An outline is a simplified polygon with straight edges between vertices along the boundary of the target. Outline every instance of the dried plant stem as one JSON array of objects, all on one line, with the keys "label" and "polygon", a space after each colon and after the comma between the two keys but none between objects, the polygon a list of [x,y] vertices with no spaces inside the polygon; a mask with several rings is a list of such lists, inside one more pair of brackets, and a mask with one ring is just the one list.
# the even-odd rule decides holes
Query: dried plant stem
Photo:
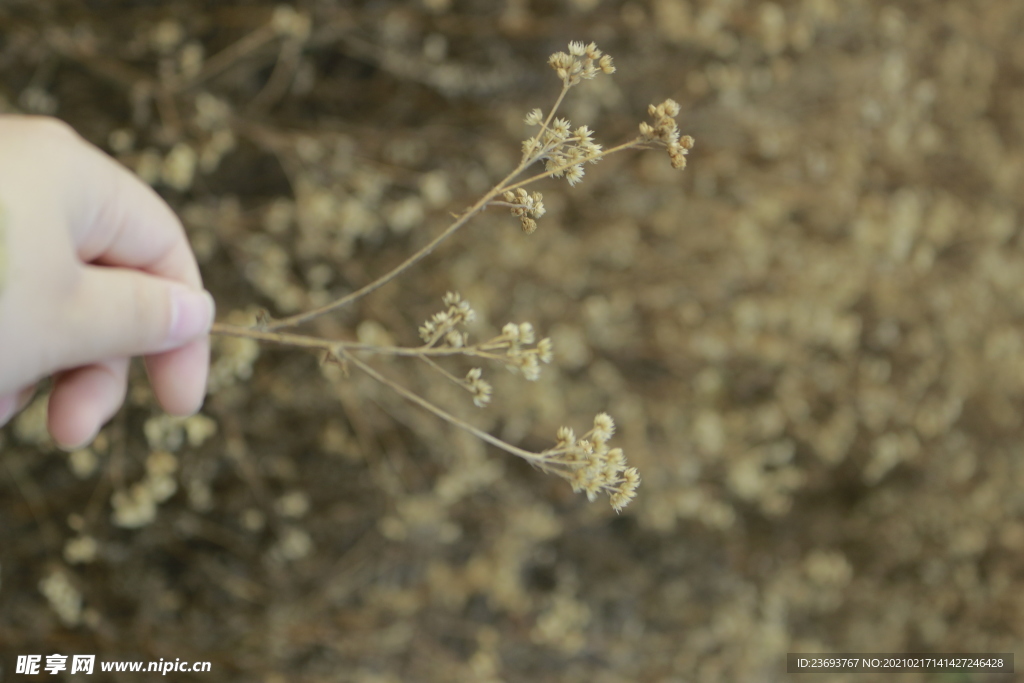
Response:
[{"label": "dried plant stem", "polygon": [[268,323],[262,328],[266,330],[275,330],[296,326],[340,308],[368,294],[386,284],[430,254],[436,247],[456,232],[474,216],[485,208],[490,200],[499,194],[501,187],[515,177],[526,166],[522,165],[491,190],[460,216],[444,231],[411,256],[389,272],[355,291],[328,304],[312,310]]},{"label": "dried plant stem", "polygon": [[[544,157],[551,150],[541,149],[521,161],[518,166],[462,214],[445,230],[392,270],[357,290],[323,306],[278,320],[273,320],[262,325],[261,329],[271,331],[297,326],[338,309],[380,288],[426,257],[439,245],[455,233],[473,217],[491,205],[508,206],[506,202],[493,202],[495,198],[508,191],[517,189],[544,178],[556,176],[573,166],[602,158],[614,153],[643,145],[639,138],[618,146],[575,161],[562,167],[549,169],[521,181],[512,182],[531,165]],[[571,86],[564,85],[540,129],[532,139],[539,144]]]},{"label": "dried plant stem", "polygon": [[394,390],[408,400],[422,407],[440,418],[509,453],[528,460],[543,467],[545,456],[515,447],[446,412],[430,402],[389,379],[353,355],[353,352],[367,352],[384,355],[418,357],[433,366],[455,383],[460,384],[460,380],[446,371],[431,360],[429,356],[445,356],[458,355],[500,359],[501,355],[488,353],[488,347],[497,347],[496,343],[485,343],[477,347],[459,348],[435,348],[428,346],[410,348],[402,347],[387,347],[361,343],[326,339],[304,335],[252,329],[216,322],[211,333],[227,336],[239,337],[326,352],[331,357],[355,366],[376,380]]},{"label": "dried plant stem", "polygon": [[421,358],[425,363],[447,379],[458,386],[464,386],[464,381],[458,377],[457,377],[446,370],[439,364],[427,356],[422,356]]},{"label": "dried plant stem", "polygon": [[358,368],[374,379],[390,388],[400,395],[449,423],[472,434],[480,439],[497,447],[511,454],[525,459],[539,465],[543,463],[545,459],[543,455],[518,448],[450,414],[378,372],[367,364],[346,351],[342,351],[341,358]]},{"label": "dried plant stem", "polygon": [[492,352],[506,347],[498,342],[487,342],[477,345],[462,347],[433,347],[429,345],[414,347],[383,346],[352,341],[329,339],[306,335],[278,332],[262,329],[256,329],[216,322],[210,332],[215,335],[238,337],[288,346],[337,354],[343,352],[359,352],[398,357],[416,357],[420,358],[457,356],[481,358],[492,360],[501,360],[504,355]]},{"label": "dried plant stem", "polygon": [[582,158],[564,166],[544,171],[528,178],[517,182],[513,182],[523,171],[538,160],[542,152],[523,161],[511,172],[454,221],[448,228],[411,256],[387,273],[357,290],[323,306],[284,318],[268,322],[261,329],[271,331],[297,326],[338,309],[380,288],[429,255],[435,248],[465,225],[469,220],[489,206],[495,205],[506,206],[506,202],[494,202],[493,200],[507,191],[519,188],[568,170],[571,166],[603,158],[615,153],[642,146],[644,142],[638,138],[593,155]]},{"label": "dried plant stem", "polygon": [[566,95],[572,86],[563,83],[563,87],[555,102],[543,123],[534,137],[534,142],[539,142],[543,136],[544,132],[548,130],[549,126]]}]

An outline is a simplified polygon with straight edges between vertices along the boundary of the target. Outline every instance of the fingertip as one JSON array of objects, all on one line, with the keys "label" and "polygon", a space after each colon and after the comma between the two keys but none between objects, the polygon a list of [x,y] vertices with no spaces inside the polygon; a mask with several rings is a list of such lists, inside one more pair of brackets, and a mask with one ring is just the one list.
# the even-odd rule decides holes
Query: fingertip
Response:
[{"label": "fingertip", "polygon": [[105,423],[115,414],[122,404],[127,390],[128,359],[120,359],[82,367],[60,373],[55,376],[48,407],[48,428],[52,437],[60,448],[71,451],[84,446],[91,442]]},{"label": "fingertip", "polygon": [[205,396],[209,369],[210,345],[208,337],[203,337],[176,349],[146,357],[146,365],[152,387],[158,401],[165,411],[175,416],[187,416],[195,414],[201,409]]}]

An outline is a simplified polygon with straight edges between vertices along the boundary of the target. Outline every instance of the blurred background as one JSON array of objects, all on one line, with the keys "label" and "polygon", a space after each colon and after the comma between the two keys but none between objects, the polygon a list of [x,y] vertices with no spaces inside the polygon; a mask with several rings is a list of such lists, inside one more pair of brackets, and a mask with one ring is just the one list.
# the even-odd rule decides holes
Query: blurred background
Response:
[{"label": "blurred background", "polygon": [[[184,421],[164,417],[137,371],[126,407],[87,450],[63,454],[46,438],[44,395],[0,435],[0,678],[13,681],[16,654],[96,654],[100,660],[210,660],[212,674],[177,674],[174,680],[365,683],[479,681],[692,682],[785,680],[786,652],[1012,652],[1024,636],[1024,338],[1024,256],[1020,218],[1024,200],[1024,4],[1013,0],[629,0],[230,1],[0,0],[0,111],[56,115],[154,185],[182,217],[223,321],[250,322],[259,307],[278,317],[324,303],[373,279],[417,250],[518,162],[528,110],[550,107],[560,87],[546,57],[572,40],[592,41],[615,58],[618,73],[574,88],[562,111],[608,146],[632,137],[649,104],[671,97],[681,103],[680,127],[697,140],[686,171],[673,171],[663,151],[629,152],[590,167],[583,183],[540,182],[549,213],[530,237],[502,210],[486,213],[403,277],[347,310],[308,327],[310,334],[410,345],[447,290],[459,291],[478,310],[477,340],[524,320],[555,341],[556,360],[535,383],[486,367],[496,395],[485,411],[424,365],[379,360],[374,367],[460,416],[525,449],[548,448],[560,424],[585,432],[597,411],[616,417],[619,444],[644,478],[636,500],[622,515],[432,417],[363,375],[347,377],[305,352],[218,339],[203,413]],[[904,674],[905,681],[996,681],[996,676]],[[861,673],[828,680],[887,680]]]}]

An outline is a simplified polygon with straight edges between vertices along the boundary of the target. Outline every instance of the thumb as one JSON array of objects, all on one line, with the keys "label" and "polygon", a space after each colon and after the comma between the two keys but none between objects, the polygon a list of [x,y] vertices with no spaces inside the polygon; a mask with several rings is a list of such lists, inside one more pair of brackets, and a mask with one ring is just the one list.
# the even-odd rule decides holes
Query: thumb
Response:
[{"label": "thumb", "polygon": [[177,348],[208,333],[214,317],[214,302],[209,292],[136,270],[98,266],[85,266],[84,273],[67,312],[69,353],[66,360],[71,367],[109,359],[154,354]]}]

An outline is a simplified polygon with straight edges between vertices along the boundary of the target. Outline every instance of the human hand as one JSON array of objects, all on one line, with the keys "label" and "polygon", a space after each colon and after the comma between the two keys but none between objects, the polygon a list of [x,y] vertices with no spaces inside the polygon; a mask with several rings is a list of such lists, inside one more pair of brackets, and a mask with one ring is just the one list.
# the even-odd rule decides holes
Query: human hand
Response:
[{"label": "human hand", "polygon": [[202,405],[209,363],[208,332],[215,312],[212,298],[203,289],[198,267],[178,218],[151,188],[57,120],[43,117],[0,116],[0,427],[12,417],[40,379],[54,375],[48,414],[48,430],[61,447],[72,448],[89,443],[124,401],[130,357],[145,355],[148,375],[158,401],[170,414],[193,414]]}]

